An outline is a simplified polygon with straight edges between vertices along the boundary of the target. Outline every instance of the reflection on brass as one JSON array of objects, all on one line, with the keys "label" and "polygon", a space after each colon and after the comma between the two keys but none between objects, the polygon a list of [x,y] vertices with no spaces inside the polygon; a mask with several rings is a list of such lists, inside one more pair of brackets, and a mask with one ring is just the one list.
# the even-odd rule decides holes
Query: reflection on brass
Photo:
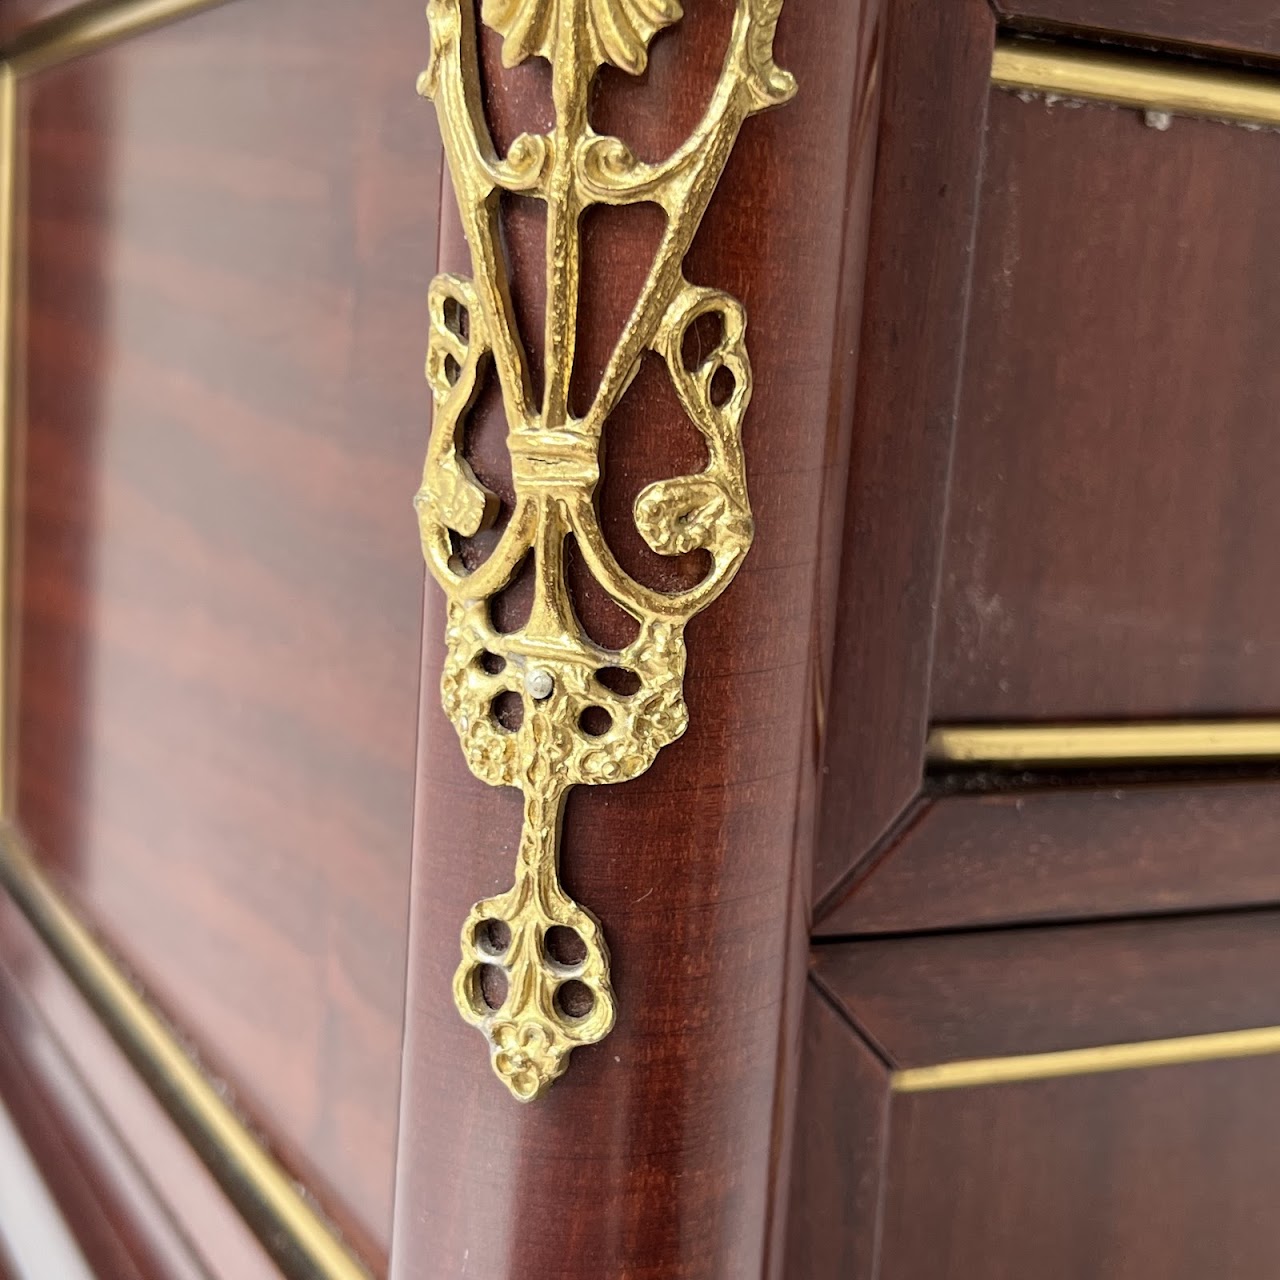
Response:
[{"label": "reflection on brass", "polygon": [[926,759],[931,767],[982,766],[997,768],[1024,768],[1037,767],[1088,768],[1109,765],[1280,760],[1280,721],[1102,723],[1087,725],[964,725],[935,727],[929,734]]},{"label": "reflection on brass", "polygon": [[[565,1070],[571,1050],[607,1036],[616,1018],[606,945],[598,919],[567,897],[558,880],[559,832],[567,790],[576,785],[621,782],[638,776],[686,727],[684,626],[727,587],[753,540],[740,435],[752,388],[743,306],[728,294],[684,279],[685,257],[745,118],[789,99],[796,85],[773,61],[773,38],[783,0],[740,0],[720,78],[701,121],[686,142],[658,164],[639,161],[619,138],[596,135],[588,122],[588,101],[597,68],[607,63],[638,74],[654,33],[681,17],[679,0],[483,0],[482,19],[504,37],[503,57],[510,66],[534,55],[549,60],[556,123],[548,135],[521,134],[503,157],[497,154],[483,116],[473,0],[430,0],[432,55],[419,92],[434,99],[472,262],[472,278],[442,275],[431,286],[428,373],[436,414],[417,506],[424,554],[448,601],[443,700],[473,772],[490,785],[522,788],[525,820],[512,890],[475,905],[462,930],[463,959],[453,985],[457,1008],[487,1038],[493,1067],[517,1099],[530,1102]],[[658,555],[709,552],[712,567],[700,585],[673,595],[649,589],[624,572],[603,538],[594,502],[602,431],[648,349],[665,361],[681,404],[705,441],[710,461],[704,471],[650,484],[637,498],[633,516],[646,542]],[[609,359],[596,398],[582,419],[568,409],[580,290],[580,218],[590,205],[656,203],[666,214],[665,233],[633,311]],[[538,404],[514,317],[499,219],[503,191],[541,199],[548,209],[545,390]],[[489,361],[496,367],[508,426],[515,500],[508,524],[486,562],[468,572],[456,545],[494,522],[498,502],[477,480],[464,458],[465,423]],[[638,639],[618,652],[589,640],[575,615],[566,581],[565,542],[572,535],[593,578],[639,625]],[[488,607],[532,556],[534,597],[528,622],[510,634],[497,632]],[[717,316],[723,337],[691,372],[682,359],[682,340],[698,318]],[[546,937],[556,925],[577,934],[580,959],[556,959]],[[513,729],[498,721],[495,702],[518,698],[523,720]],[[637,691],[620,694],[600,679],[621,667]],[[487,967],[502,970],[505,998],[481,983]]]},{"label": "reflection on brass", "polygon": [[953,1062],[934,1066],[897,1070],[891,1077],[894,1093],[919,1093],[1122,1071],[1247,1058],[1280,1054],[1280,1028],[1275,1026],[1143,1042],[1127,1043],[1052,1052]]},{"label": "reflection on brass", "polygon": [[997,41],[992,62],[992,82],[1003,88],[1073,98],[1092,99],[1164,113],[1267,125],[1280,125],[1280,78],[1273,74],[1220,68],[1188,60],[1159,59],[1007,38]]},{"label": "reflection on brass", "polygon": [[191,1058],[171,1030],[72,911],[11,828],[0,826],[0,882],[207,1164],[282,1271],[291,1280],[370,1280],[370,1274],[349,1252],[290,1177],[265,1150]]}]

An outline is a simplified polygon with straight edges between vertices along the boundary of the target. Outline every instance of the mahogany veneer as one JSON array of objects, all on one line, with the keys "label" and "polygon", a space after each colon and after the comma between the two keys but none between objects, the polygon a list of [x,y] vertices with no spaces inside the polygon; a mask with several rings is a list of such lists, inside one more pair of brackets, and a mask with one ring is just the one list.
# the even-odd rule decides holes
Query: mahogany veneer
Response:
[{"label": "mahogany veneer", "polygon": [[315,1192],[375,1258],[389,1240],[401,1031],[423,573],[411,504],[430,412],[422,371],[425,290],[434,266],[439,150],[432,114],[412,90],[428,42],[421,7],[388,0],[353,7],[333,0],[247,0],[176,22],[22,84],[26,265],[20,437],[24,447],[17,816],[63,884]]}]

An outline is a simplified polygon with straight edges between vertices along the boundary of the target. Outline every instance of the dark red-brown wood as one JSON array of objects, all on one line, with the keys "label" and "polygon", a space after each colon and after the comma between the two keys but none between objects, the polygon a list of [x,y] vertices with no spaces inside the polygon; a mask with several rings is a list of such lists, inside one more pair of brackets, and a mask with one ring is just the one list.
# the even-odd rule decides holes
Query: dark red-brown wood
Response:
[{"label": "dark red-brown wood", "polygon": [[854,1030],[841,1011],[811,982],[806,991],[801,1067],[785,1273],[789,1280],[858,1280],[876,1275],[877,1232],[883,1168],[890,1138],[889,1068]]},{"label": "dark red-brown wood", "polygon": [[[605,921],[620,1009],[618,1028],[599,1047],[580,1051],[546,1098],[522,1109],[493,1075],[482,1038],[458,1019],[449,994],[460,924],[473,900],[509,885],[521,818],[518,794],[488,789],[470,776],[438,703],[443,613],[437,593],[428,592],[422,750],[397,1214],[392,1274],[399,1280],[446,1275],[681,1278],[760,1275],[780,1252],[789,1114],[793,1094],[809,847],[804,831],[812,789],[815,683],[824,666],[819,608],[824,494],[843,447],[840,407],[849,353],[834,344],[860,294],[860,206],[872,139],[865,121],[879,46],[875,7],[846,2],[814,10],[786,6],[778,31],[778,62],[797,74],[801,93],[789,107],[748,121],[687,265],[691,280],[725,288],[747,304],[756,387],[744,437],[758,533],[738,581],[688,629],[690,730],[639,781],[573,795],[565,828],[565,877],[570,891]],[[688,5],[686,19],[654,42],[650,72],[636,84],[604,75],[593,111],[598,128],[616,128],[647,153],[692,125],[724,53],[731,3]],[[607,532],[646,576],[658,571],[626,530],[631,492],[640,482],[688,465],[665,374],[643,370],[605,436],[610,467],[601,503]],[[584,361],[629,309],[653,232],[642,210],[629,217],[596,219],[584,332],[597,331]],[[491,108],[508,129],[546,122],[544,99],[529,68],[503,81],[489,61]],[[536,329],[540,259],[535,214],[507,221],[526,332]],[[445,228],[444,266],[469,270],[456,230]]]},{"label": "dark red-brown wood", "polygon": [[1265,1058],[896,1098],[890,1120],[894,1137],[887,1173],[878,1280],[1024,1280],[1029,1274],[1045,1280],[1202,1280],[1257,1280],[1272,1273],[1280,1250],[1280,1223],[1271,1209],[1280,1179],[1280,1123],[1273,1103],[1280,1089],[1280,1057]]},{"label": "dark red-brown wood", "polygon": [[1203,47],[1207,50],[1274,56],[1280,53],[1280,14],[1272,0],[1225,0],[1207,5],[1199,0],[992,0],[1001,22],[1017,29],[1128,40],[1145,45],[1156,43]]},{"label": "dark red-brown wood", "polygon": [[[98,1275],[123,1280],[280,1280],[278,1271],[148,1087],[112,1041],[108,1032],[13,905],[0,906],[0,1096],[26,1141],[65,1222]],[[0,1233],[7,1228],[12,1207],[0,1204]]]},{"label": "dark red-brown wood", "polygon": [[422,375],[426,289],[433,267],[440,156],[432,113],[413,92],[428,46],[419,5],[267,0],[212,9],[22,83],[27,288],[19,309],[28,352],[21,364],[22,529],[17,816],[64,886],[353,1240],[376,1261],[388,1247],[401,1032],[423,573],[411,505],[430,419]]},{"label": "dark red-brown wood", "polygon": [[[876,1116],[874,1080],[858,1064],[874,1060],[867,1045],[900,1066],[930,1066],[956,1059],[1005,1057],[1280,1024],[1280,992],[1270,977],[1280,956],[1280,914],[1262,912],[1173,921],[1003,931],[820,947],[815,955],[815,975],[827,1005],[815,1005],[804,1089],[814,1111],[801,1126],[796,1181],[812,1188],[820,1212],[790,1238],[793,1280],[875,1275],[881,1280],[1018,1280],[1031,1274],[1065,1280],[1114,1275],[1125,1280],[1195,1280],[1205,1274],[1243,1280],[1268,1275],[1280,1244],[1280,1228],[1269,1207],[1280,1179],[1274,1099],[1280,1087],[1280,1054],[894,1095],[884,1116]],[[869,1240],[875,1240],[875,1265],[858,1270]],[[877,1176],[878,1198],[856,1192]],[[831,1188],[847,1188],[843,1215]]]},{"label": "dark red-brown wood", "polygon": [[902,1067],[1156,1039],[1280,1024],[1280,985],[1270,979],[1280,961],[1280,913],[1260,911],[1151,922],[1124,922],[970,933],[828,945],[815,949],[814,972],[888,1061]]},{"label": "dark red-brown wood", "polygon": [[875,934],[1272,905],[1280,901],[1280,784],[1271,779],[1257,782],[1191,782],[1080,786],[1022,786],[996,793],[948,795],[931,802],[815,926],[819,935]]},{"label": "dark red-brown wood", "polygon": [[1280,709],[1280,596],[1275,589],[1275,547],[1280,544],[1280,479],[1273,464],[1280,373],[1272,347],[1280,322],[1280,265],[1271,249],[1280,237],[1280,137],[1227,124],[1180,119],[1165,133],[1147,127],[1140,112],[1097,106],[1063,108],[993,90],[952,483],[932,699],[934,720],[1273,715]]},{"label": "dark red-brown wood", "polygon": [[983,0],[943,5],[929,0],[896,0],[887,6],[883,67],[884,96],[880,122],[861,345],[855,396],[833,674],[823,707],[828,733],[820,835],[815,860],[815,893],[819,901],[897,818],[917,791],[922,773],[935,593],[958,378],[994,22]]}]

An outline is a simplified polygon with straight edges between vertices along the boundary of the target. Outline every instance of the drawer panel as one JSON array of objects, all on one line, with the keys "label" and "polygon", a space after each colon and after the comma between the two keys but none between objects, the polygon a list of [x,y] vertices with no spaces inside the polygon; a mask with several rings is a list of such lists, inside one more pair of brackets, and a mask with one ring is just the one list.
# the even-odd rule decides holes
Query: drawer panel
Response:
[{"label": "drawer panel", "polygon": [[1273,347],[1280,318],[1280,136],[1234,125],[1178,117],[1164,130],[1147,125],[1141,112],[1102,105],[1055,104],[992,91],[963,385],[950,499],[932,700],[935,721],[1258,715],[1280,711],[1280,595],[1275,590],[1275,549],[1280,543],[1280,473],[1275,470],[1280,374]]},{"label": "drawer panel", "polygon": [[809,1280],[874,1271],[885,1280],[1019,1280],[1023,1277],[1194,1280],[1203,1275],[1244,1280],[1271,1274],[1280,1236],[1271,1205],[1279,1188],[1280,1002],[1271,974],[1280,955],[1280,919],[1272,912],[1245,916],[1005,931],[820,947],[812,959],[815,981],[807,1007],[787,1276]]}]

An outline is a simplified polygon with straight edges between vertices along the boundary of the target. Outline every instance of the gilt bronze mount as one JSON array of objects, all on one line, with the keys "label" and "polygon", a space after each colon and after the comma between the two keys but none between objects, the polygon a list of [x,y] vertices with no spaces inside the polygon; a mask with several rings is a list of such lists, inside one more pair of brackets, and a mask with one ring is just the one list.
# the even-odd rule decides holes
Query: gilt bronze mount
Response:
[{"label": "gilt bronze mount", "polygon": [[[563,892],[558,870],[561,819],[570,787],[632,780],[686,730],[684,626],[726,589],[750,547],[753,532],[740,434],[752,387],[743,305],[722,291],[688,282],[682,265],[746,117],[790,99],[796,83],[773,62],[774,36],[783,0],[739,0],[722,70],[700,122],[686,141],[658,164],[639,161],[621,139],[596,134],[588,122],[588,94],[602,64],[641,75],[653,36],[682,17],[680,0],[483,0],[480,20],[503,36],[503,60],[509,67],[535,56],[550,62],[555,124],[549,134],[522,134],[498,156],[483,114],[473,0],[430,0],[431,58],[418,90],[434,100],[472,263],[472,278],[441,274],[431,285],[427,376],[434,399],[434,422],[417,507],[426,562],[447,596],[447,651],[441,695],[473,773],[488,784],[522,789],[525,818],[512,890],[476,904],[464,924],[453,997],[464,1019],[485,1033],[494,1069],[517,1099],[531,1102],[565,1071],[572,1049],[597,1042],[612,1030],[617,1012],[600,921]],[[595,505],[602,431],[648,350],[664,359],[681,405],[707,444],[708,464],[701,472],[651,483],[634,502],[635,524],[654,553],[672,556],[703,549],[712,567],[697,586],[670,595],[644,586],[622,569],[602,535]],[[568,401],[576,345],[581,261],[580,219],[590,205],[658,204],[667,219],[659,247],[586,416],[572,416]],[[544,390],[537,404],[513,309],[499,222],[504,191],[545,201],[547,296]],[[495,519],[498,502],[477,480],[464,456],[465,427],[489,360],[496,368],[508,430],[515,501],[509,520],[489,558],[469,571],[455,552],[455,538],[472,538]],[[637,639],[619,651],[592,642],[576,618],[566,579],[565,543],[572,536],[592,577],[638,625]],[[489,607],[532,556],[534,599],[525,625],[507,634],[495,628]],[[721,339],[690,371],[681,355],[689,327],[710,313],[720,320]],[[480,980],[486,965],[501,966],[508,983],[500,1008],[491,1008]],[[552,955],[547,938],[556,927],[577,934],[581,950],[569,963]],[[494,712],[498,699],[515,694],[523,701],[520,726],[508,728]],[[590,1009],[568,1006],[562,996],[569,982],[590,998]],[[620,693],[599,677],[620,668],[635,692]]]}]

